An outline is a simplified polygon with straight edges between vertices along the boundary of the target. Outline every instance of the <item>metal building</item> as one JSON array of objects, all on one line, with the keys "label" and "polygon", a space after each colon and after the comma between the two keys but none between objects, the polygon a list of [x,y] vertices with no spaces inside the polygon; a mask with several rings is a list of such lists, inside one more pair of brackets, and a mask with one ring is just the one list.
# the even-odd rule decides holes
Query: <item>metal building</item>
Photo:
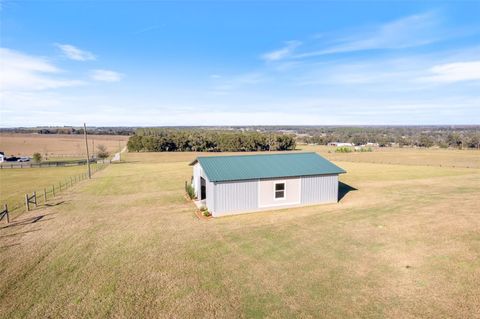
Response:
[{"label": "metal building", "polygon": [[199,157],[189,164],[193,167],[193,175],[192,184],[198,201],[203,205],[216,217],[255,211],[276,209],[304,205],[338,202],[338,175],[346,172],[345,171],[316,153],[310,153],[293,153],[223,156],[211,156]]}]

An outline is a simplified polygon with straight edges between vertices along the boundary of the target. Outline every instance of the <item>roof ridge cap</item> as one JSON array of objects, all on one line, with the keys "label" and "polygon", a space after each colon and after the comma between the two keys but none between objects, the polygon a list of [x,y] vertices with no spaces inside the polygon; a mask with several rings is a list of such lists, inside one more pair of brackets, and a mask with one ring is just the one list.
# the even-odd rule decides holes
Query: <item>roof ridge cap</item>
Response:
[{"label": "roof ridge cap", "polygon": [[259,154],[252,154],[224,155],[201,156],[199,156],[195,157],[198,159],[203,158],[212,158],[231,157],[242,157],[261,156],[266,156],[285,155],[290,155],[309,154],[317,154],[318,156],[318,153],[313,151],[304,152],[298,151],[300,152],[294,152],[284,151],[286,152],[278,153],[263,153],[263,152]]}]

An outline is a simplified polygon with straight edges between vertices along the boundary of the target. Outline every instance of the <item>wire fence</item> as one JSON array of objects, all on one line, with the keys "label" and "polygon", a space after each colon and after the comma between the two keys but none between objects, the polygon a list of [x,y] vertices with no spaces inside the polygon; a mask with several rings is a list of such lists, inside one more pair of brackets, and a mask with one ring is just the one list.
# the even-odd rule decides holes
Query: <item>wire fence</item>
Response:
[{"label": "wire fence", "polygon": [[[79,166],[87,164],[87,160],[70,160],[68,161],[49,161],[37,163],[29,162],[5,162],[0,164],[0,169],[4,169],[37,168],[56,167]],[[91,159],[89,163],[100,163],[104,164],[106,162],[110,162],[110,159],[103,160]]]},{"label": "wire fence", "polygon": [[[88,172],[83,173],[70,176],[64,179],[40,189],[33,190],[17,200],[9,201],[8,203],[4,203],[2,212],[0,210],[0,220],[4,219],[11,221],[23,214],[39,206],[47,206],[49,202],[56,198],[63,192],[84,180],[88,179]],[[91,175],[92,175],[108,166],[109,161],[104,161],[106,162],[96,164],[91,166]]]}]

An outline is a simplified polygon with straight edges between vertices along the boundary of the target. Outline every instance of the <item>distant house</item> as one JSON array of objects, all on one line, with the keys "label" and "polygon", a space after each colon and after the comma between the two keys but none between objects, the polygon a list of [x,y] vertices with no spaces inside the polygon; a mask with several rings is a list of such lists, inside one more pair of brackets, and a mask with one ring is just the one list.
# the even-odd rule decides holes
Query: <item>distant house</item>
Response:
[{"label": "distant house", "polygon": [[336,142],[331,142],[327,144],[329,145],[328,146],[345,147],[351,147],[355,145],[352,143]]},{"label": "distant house", "polygon": [[315,153],[285,153],[283,154],[240,155],[230,156],[215,156],[199,157],[189,164],[193,167],[193,178],[192,183],[197,198],[210,212],[215,217],[255,211],[276,209],[295,206],[325,203],[333,203],[338,201],[338,175],[346,172],[345,171],[324,158]]},{"label": "distant house", "polygon": [[6,158],[4,152],[1,152],[0,150],[0,163],[4,162]]}]

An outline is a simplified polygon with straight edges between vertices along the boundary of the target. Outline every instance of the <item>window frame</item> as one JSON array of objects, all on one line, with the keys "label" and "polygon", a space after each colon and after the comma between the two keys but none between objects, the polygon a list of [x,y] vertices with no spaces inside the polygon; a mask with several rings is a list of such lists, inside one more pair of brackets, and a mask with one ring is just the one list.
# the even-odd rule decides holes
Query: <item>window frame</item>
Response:
[{"label": "window frame", "polygon": [[[282,200],[286,199],[286,181],[275,181],[274,184],[273,194],[274,200]],[[279,190],[277,191],[277,185],[282,185],[283,183],[283,190]],[[283,193],[283,197],[277,197],[277,192],[284,192]]]}]

